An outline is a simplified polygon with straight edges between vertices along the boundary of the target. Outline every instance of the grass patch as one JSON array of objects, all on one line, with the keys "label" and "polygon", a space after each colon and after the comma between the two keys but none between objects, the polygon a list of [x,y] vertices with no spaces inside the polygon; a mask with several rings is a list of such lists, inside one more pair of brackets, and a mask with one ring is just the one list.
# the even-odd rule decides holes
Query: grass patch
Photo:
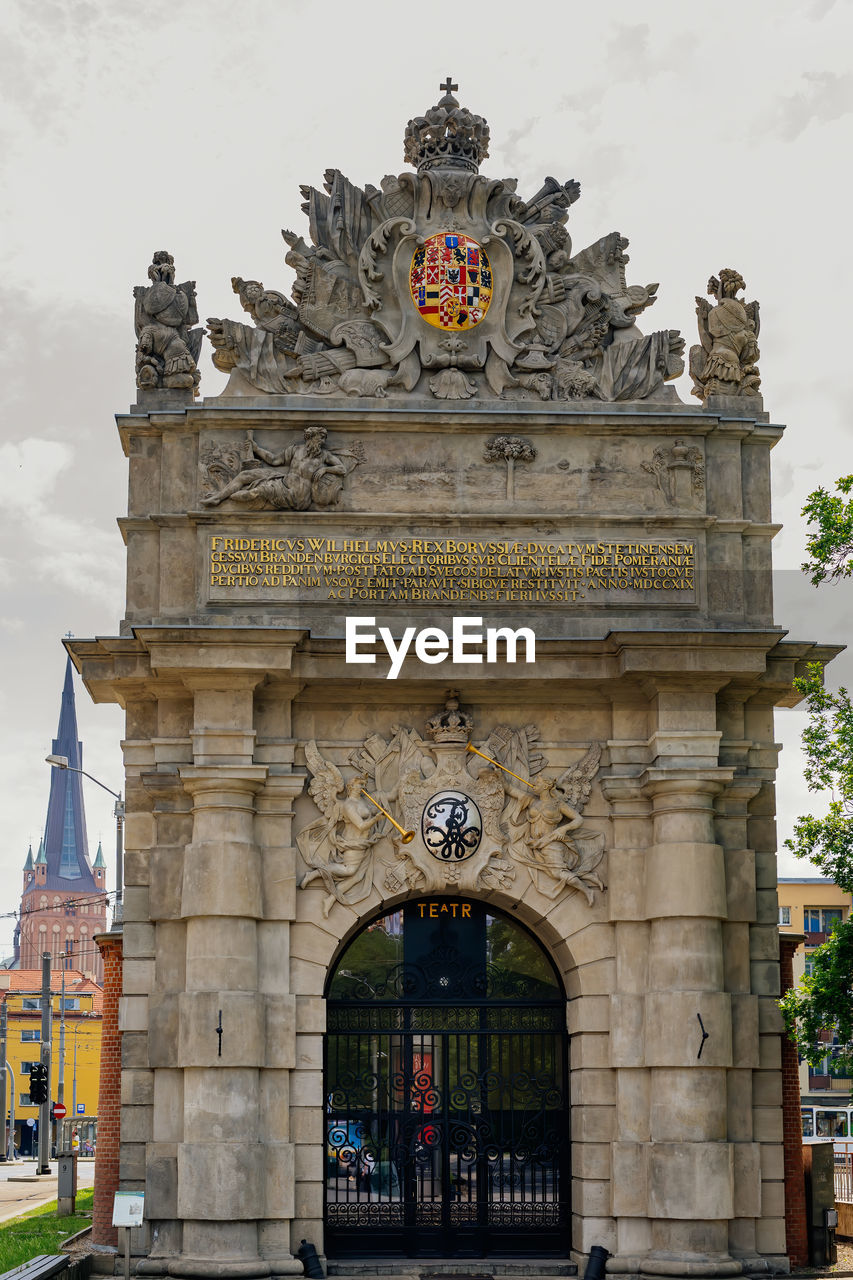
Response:
[{"label": "grass patch", "polygon": [[57,1217],[57,1201],[32,1210],[21,1216],[0,1225],[0,1272],[4,1272],[29,1261],[37,1255],[58,1253],[64,1240],[91,1225],[93,1189],[87,1188],[80,1191],[76,1198],[76,1211],[74,1215]]}]

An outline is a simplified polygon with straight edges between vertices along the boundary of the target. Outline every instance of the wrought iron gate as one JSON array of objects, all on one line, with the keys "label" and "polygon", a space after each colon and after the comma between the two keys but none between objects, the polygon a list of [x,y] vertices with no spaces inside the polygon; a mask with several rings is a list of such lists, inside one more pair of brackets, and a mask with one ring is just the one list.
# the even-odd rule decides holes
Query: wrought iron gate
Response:
[{"label": "wrought iron gate", "polygon": [[[566,1071],[565,1000],[541,948],[519,926],[487,913],[481,904],[466,920],[431,923],[426,933],[412,907],[406,907],[404,960],[383,969],[352,971],[346,951],[330,990],[326,1045],[327,1148],[326,1159],[326,1250],[336,1255],[483,1256],[490,1254],[558,1254],[566,1252],[569,1177]],[[546,962],[549,981],[524,973],[488,961],[487,924],[496,920]],[[401,923],[403,912],[384,919]]]}]

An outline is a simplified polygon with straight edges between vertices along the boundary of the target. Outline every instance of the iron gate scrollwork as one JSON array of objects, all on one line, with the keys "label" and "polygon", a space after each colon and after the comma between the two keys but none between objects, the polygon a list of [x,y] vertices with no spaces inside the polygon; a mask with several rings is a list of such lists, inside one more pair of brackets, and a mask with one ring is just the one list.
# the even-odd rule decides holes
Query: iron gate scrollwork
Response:
[{"label": "iron gate scrollwork", "polygon": [[537,948],[548,969],[532,974],[489,962],[486,934],[489,919],[479,903],[473,951],[462,920],[433,930],[429,938],[406,908],[406,946],[395,950],[396,963],[351,970],[345,952],[329,993],[326,1051],[327,1150],[326,1155],[326,1250],[337,1255],[482,1256],[489,1254],[562,1254],[567,1250],[569,1172],[565,998],[538,944],[517,925],[502,959],[523,932],[525,947]]}]

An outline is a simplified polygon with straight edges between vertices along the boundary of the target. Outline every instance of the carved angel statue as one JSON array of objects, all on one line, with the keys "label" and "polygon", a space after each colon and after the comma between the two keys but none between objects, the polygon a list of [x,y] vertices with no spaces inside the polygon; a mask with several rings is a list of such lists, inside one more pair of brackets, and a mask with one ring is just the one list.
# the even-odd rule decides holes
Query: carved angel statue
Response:
[{"label": "carved angel statue", "polygon": [[759,395],[760,377],[756,366],[760,355],[757,340],[760,326],[759,305],[756,301],[748,303],[735,295],[746,286],[743,277],[736,271],[724,267],[719,278],[711,276],[706,292],[717,300],[715,308],[703,297],[696,297],[698,325],[701,345],[692,347],[690,353],[690,371],[694,384],[692,393],[703,401],[712,395],[735,396]]},{"label": "carved angel statue", "polygon": [[[604,852],[604,835],[584,826],[582,813],[600,762],[602,746],[594,742],[577,764],[569,767],[557,778],[534,776],[524,789],[505,776],[505,788],[510,798],[501,821],[508,833],[513,858],[529,868],[535,887],[549,898],[555,898],[565,888],[576,888],[593,904],[593,886],[604,891],[605,885],[596,871]],[[521,763],[516,745],[515,759]]]},{"label": "carved angel statue", "polygon": [[312,776],[308,792],[323,814],[296,835],[297,846],[310,869],[300,882],[300,888],[305,888],[316,880],[321,880],[327,892],[323,905],[323,916],[327,917],[336,901],[349,905],[359,902],[369,895],[373,882],[373,848],[385,831],[375,829],[384,816],[360,796],[368,778],[363,774],[358,774],[345,783],[337,767],[321,755],[314,740],[304,748]]}]

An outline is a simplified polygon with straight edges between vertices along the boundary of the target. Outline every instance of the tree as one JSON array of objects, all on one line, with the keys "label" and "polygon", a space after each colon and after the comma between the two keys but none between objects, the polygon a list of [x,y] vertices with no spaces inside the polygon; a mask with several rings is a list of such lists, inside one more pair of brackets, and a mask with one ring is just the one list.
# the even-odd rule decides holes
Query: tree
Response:
[{"label": "tree", "polygon": [[[807,675],[794,681],[796,688],[804,695],[809,721],[802,738],[807,762],[804,775],[810,790],[818,792],[832,791],[833,799],[824,818],[807,815],[796,820],[792,837],[784,842],[798,857],[808,859],[844,890],[853,893],[853,706],[847,690],[842,687],[834,694],[825,690],[821,664],[810,664]],[[827,942],[813,952],[813,970],[779,1002],[789,1034],[796,1039],[801,1055],[814,1067],[829,1053],[834,1070],[853,1075],[853,916],[835,928]],[[821,488],[810,494],[802,513],[812,525],[807,542],[808,559],[802,567],[814,585],[853,576],[853,500],[845,500],[853,488],[853,475],[839,478],[834,495]],[[829,1047],[825,1037],[829,1032],[837,1043]]]}]

